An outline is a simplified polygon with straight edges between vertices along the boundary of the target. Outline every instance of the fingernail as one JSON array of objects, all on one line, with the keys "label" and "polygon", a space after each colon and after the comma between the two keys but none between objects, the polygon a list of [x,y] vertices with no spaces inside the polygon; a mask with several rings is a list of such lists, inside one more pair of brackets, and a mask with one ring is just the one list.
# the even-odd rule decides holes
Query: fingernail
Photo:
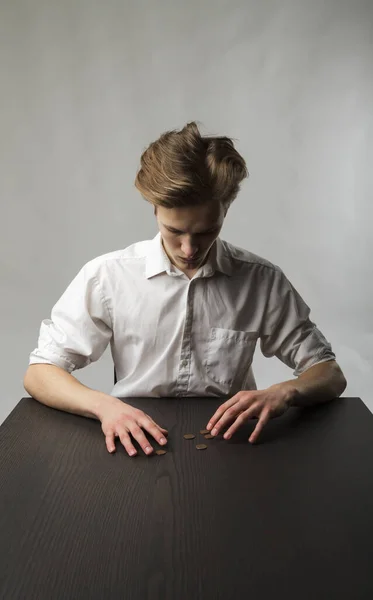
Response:
[{"label": "fingernail", "polygon": [[134,450],[130,450],[129,452],[130,456],[132,456],[136,454],[136,451]]},{"label": "fingernail", "polygon": [[160,440],[160,444],[165,444],[166,443],[166,439],[165,438],[161,438]]},{"label": "fingernail", "polygon": [[212,423],[208,423],[206,428],[209,430],[212,428]]},{"label": "fingernail", "polygon": [[230,439],[231,435],[232,434],[227,434],[227,432],[224,436],[225,439]]},{"label": "fingernail", "polygon": [[216,435],[218,432],[216,428],[214,428],[211,432],[212,435]]},{"label": "fingernail", "polygon": [[146,452],[148,453],[152,451],[152,448],[149,446],[148,445],[145,449]]}]

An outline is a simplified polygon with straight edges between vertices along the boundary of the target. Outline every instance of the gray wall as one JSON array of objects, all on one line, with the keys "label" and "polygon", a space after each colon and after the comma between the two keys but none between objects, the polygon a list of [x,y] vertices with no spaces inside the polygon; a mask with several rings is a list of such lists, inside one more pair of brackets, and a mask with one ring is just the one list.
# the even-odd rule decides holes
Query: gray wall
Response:
[{"label": "gray wall", "polygon": [[[280,265],[312,309],[312,318],[331,341],[350,384],[345,395],[359,395],[373,409],[373,293],[371,228],[373,223],[371,166],[372,162],[373,50],[373,3],[368,0],[283,0],[134,1],[100,0],[1,0],[0,29],[1,92],[0,137],[1,258],[0,267],[1,396],[0,420],[4,419],[24,393],[22,380],[30,352],[36,345],[40,323],[81,266],[93,257],[155,235],[157,227],[150,207],[132,185],[142,149],[166,129],[181,127],[194,118],[204,123],[204,131],[237,137],[237,146],[246,158],[251,175],[228,214],[221,237],[261,255]],[[110,351],[100,361],[77,375],[87,385],[109,392],[113,381]],[[293,375],[277,358],[268,360],[257,354],[253,365],[260,388]]]}]

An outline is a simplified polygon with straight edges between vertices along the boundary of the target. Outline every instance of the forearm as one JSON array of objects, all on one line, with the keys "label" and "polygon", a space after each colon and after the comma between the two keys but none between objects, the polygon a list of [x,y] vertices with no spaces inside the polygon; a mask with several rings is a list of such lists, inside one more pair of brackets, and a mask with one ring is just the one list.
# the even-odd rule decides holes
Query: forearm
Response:
[{"label": "forearm", "polygon": [[286,381],[275,385],[289,390],[289,405],[294,406],[303,407],[325,402],[340,396],[346,388],[347,382],[338,364],[334,361],[329,361],[317,364],[312,367],[295,379]]},{"label": "forearm", "polygon": [[24,385],[25,389],[33,398],[46,405],[56,409],[86,417],[96,419],[100,419],[102,408],[110,403],[119,402],[116,398],[102,392],[96,391],[82,384],[73,376],[57,366],[46,364],[35,364],[29,366],[24,378]]}]

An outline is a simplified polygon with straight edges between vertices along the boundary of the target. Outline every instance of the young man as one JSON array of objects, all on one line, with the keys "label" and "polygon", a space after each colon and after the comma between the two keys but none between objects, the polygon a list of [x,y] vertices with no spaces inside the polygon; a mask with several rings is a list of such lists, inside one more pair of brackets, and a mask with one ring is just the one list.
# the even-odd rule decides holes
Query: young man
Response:
[{"label": "young man", "polygon": [[[283,413],[290,405],[303,406],[337,397],[345,390],[346,382],[330,345],[309,317],[310,310],[280,269],[266,260],[221,240],[219,234],[229,207],[239,191],[240,182],[248,175],[244,160],[227,137],[202,137],[194,121],[179,131],[166,132],[143,153],[135,184],[143,197],[153,205],[159,231],[156,237],[94,259],[83,267],[53,308],[51,318],[42,322],[38,346],[32,353],[24,381],[25,390],[37,400],[51,407],[100,420],[108,451],[113,453],[117,436],[131,457],[137,453],[132,440],[137,441],[146,454],[152,454],[151,437],[166,445],[167,431],[142,412],[118,398],[143,397],[230,396],[210,418],[207,428],[215,435],[228,426],[226,440],[248,419],[257,416],[258,422],[249,442],[255,442],[268,419]],[[118,380],[111,395],[92,390],[77,381],[70,373],[99,359],[110,342]],[[257,340],[265,357],[276,356],[293,370],[296,378],[257,391],[251,365]]]}]

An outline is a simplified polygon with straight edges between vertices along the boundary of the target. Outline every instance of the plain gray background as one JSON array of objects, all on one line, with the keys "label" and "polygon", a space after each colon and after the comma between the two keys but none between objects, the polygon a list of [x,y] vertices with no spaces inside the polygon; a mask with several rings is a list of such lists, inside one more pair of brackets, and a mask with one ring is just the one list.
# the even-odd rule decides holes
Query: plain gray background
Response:
[{"label": "plain gray background", "polygon": [[[203,124],[202,133],[232,135],[251,172],[227,217],[221,237],[277,263],[312,308],[311,317],[330,340],[349,382],[345,395],[359,396],[373,409],[373,335],[372,210],[373,3],[369,0],[282,0],[134,1],[104,0],[1,0],[0,31],[1,91],[0,132],[1,261],[0,266],[1,395],[0,422],[24,394],[22,380],[31,350],[36,346],[41,319],[49,317],[52,306],[84,263],[96,256],[154,236],[158,232],[151,206],[142,199],[133,184],[142,150],[165,130],[179,128],[194,118]],[[292,377],[292,372],[276,359],[265,359],[258,350],[253,364],[259,388]],[[75,375],[87,385],[111,393],[112,363],[109,349],[100,361]]]}]

